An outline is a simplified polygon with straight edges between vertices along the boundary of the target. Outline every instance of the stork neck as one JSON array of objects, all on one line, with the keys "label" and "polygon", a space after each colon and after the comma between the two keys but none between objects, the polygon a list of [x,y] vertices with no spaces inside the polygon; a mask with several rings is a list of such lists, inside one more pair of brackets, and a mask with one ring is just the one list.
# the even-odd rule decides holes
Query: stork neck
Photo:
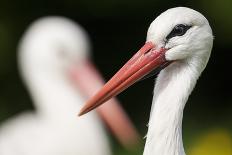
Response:
[{"label": "stork neck", "polygon": [[198,66],[194,65],[194,63],[180,62],[175,62],[159,73],[157,80],[156,85],[154,89],[154,94],[151,112],[148,131],[146,144],[145,146],[144,155],[185,155],[182,139],[182,123],[183,111],[184,107],[189,95],[193,89],[198,78],[200,74],[204,67],[204,65]]},{"label": "stork neck", "polygon": [[38,113],[42,113],[42,116],[49,117],[57,119],[66,117],[67,116],[71,115],[75,116],[76,112],[82,106],[78,103],[83,103],[83,99],[81,95],[79,97],[78,94],[78,89],[75,88],[69,80],[65,73],[64,73],[57,71],[57,72],[45,70],[33,69],[35,70],[27,70],[24,75],[25,82],[29,89],[34,101],[33,102]]}]

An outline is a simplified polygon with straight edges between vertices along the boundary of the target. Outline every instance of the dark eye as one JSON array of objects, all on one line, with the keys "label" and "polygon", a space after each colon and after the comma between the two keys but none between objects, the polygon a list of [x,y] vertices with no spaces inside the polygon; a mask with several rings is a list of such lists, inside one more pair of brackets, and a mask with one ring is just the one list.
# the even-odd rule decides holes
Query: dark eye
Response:
[{"label": "dark eye", "polygon": [[166,38],[168,40],[173,37],[177,36],[181,36],[185,34],[187,31],[187,30],[191,28],[191,26],[182,24],[177,24],[179,25],[176,25],[168,35]]}]

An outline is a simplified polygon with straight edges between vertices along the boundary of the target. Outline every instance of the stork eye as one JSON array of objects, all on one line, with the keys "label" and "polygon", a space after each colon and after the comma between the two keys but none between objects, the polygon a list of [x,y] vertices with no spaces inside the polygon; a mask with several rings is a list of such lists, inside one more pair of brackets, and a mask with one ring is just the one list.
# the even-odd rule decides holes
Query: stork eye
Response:
[{"label": "stork eye", "polygon": [[173,37],[177,36],[181,36],[185,34],[187,31],[187,30],[191,28],[191,26],[182,24],[177,24],[179,25],[176,25],[168,35],[166,38],[168,40]]}]

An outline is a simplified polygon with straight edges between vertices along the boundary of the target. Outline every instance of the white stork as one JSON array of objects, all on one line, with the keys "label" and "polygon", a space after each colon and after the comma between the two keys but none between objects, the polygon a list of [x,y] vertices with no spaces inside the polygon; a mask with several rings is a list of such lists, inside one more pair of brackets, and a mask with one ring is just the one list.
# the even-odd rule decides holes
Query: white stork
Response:
[{"label": "white stork", "polygon": [[151,24],[148,30],[146,43],[116,74],[110,81],[106,83],[100,91],[88,101],[79,114],[79,116],[91,110],[104,102],[110,98],[118,94],[139,80],[153,71],[161,70],[157,78],[154,90],[154,95],[152,104],[144,155],[185,155],[182,139],[182,122],[183,112],[186,102],[196,83],[200,75],[206,66],[209,59],[213,43],[213,37],[211,28],[206,18],[198,12],[189,8],[183,7],[178,7],[176,8],[172,8],[159,15]]},{"label": "white stork", "polygon": [[[111,153],[107,135],[98,116],[94,113],[82,119],[77,120],[76,113],[76,109],[80,109],[85,99],[91,95],[99,88],[103,85],[103,80],[97,71],[89,60],[90,50],[89,40],[86,33],[82,27],[68,19],[61,17],[45,17],[34,22],[28,29],[20,42],[18,54],[20,71],[24,81],[32,97],[36,112],[26,112],[5,122],[0,129],[0,154],[3,155],[110,155]],[[137,132],[119,105],[118,101],[114,99],[110,102],[108,106],[103,107],[98,111],[103,119],[117,136],[120,142],[127,147],[138,140]]]}]

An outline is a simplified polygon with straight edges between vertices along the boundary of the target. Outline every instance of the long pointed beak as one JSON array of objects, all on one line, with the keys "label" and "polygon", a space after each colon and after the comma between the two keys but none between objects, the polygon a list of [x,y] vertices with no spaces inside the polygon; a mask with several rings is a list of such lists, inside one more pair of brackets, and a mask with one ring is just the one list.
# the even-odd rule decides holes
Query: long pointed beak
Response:
[{"label": "long pointed beak", "polygon": [[85,105],[81,110],[79,114],[79,116],[80,116],[90,111],[98,106],[102,104],[106,101],[115,96],[129,87],[136,82],[155,69],[160,67],[165,66],[169,63],[165,58],[165,55],[166,49],[162,48],[158,48],[151,42],[147,42],[116,74],[102,87],[102,89],[96,93],[96,95],[89,99]]},{"label": "long pointed beak", "polygon": [[[117,99],[113,99],[107,102],[109,103],[104,105],[100,107],[97,111],[100,116],[119,141],[123,146],[130,149],[132,146],[138,144],[139,142],[140,137],[136,129],[124,110],[123,109],[120,105],[119,101]],[[82,95],[88,98],[95,94],[97,90],[98,90],[103,86],[104,82],[103,78],[101,76],[97,70],[91,62],[87,60],[83,61],[80,65],[74,66],[70,70],[71,79],[74,84],[76,84]]]}]

